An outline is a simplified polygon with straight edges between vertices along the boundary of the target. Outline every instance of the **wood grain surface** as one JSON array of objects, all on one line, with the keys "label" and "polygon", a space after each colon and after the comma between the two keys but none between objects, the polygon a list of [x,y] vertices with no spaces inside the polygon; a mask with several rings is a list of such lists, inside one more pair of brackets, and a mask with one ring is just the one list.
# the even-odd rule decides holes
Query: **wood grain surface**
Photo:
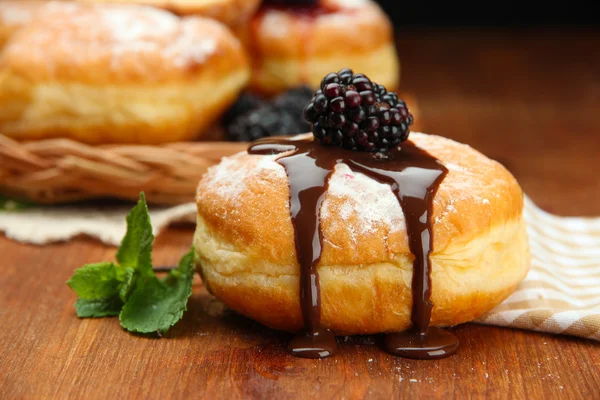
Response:
[{"label": "wood grain surface", "polygon": [[[600,399],[600,343],[531,332],[469,324],[455,328],[462,344],[456,356],[436,361],[419,361],[396,358],[381,351],[377,344],[378,336],[342,338],[339,356],[319,361],[292,358],[283,350],[288,336],[262,327],[223,308],[196,283],[185,318],[162,339],[142,338],[125,333],[116,319],[78,320],[73,311],[74,294],[64,284],[74,269],[86,263],[114,259],[115,249],[85,238],[42,247],[14,243],[0,235],[0,320],[5,333],[0,346],[0,399],[80,398],[85,399],[144,398],[267,399],[457,398]],[[417,94],[424,130],[465,142],[505,164],[519,180],[527,194],[545,210],[564,215],[600,215],[600,51],[600,32],[429,32],[412,31],[399,33],[398,44],[402,62],[402,90]],[[156,265],[174,264],[191,244],[192,230],[187,226],[164,231],[156,241],[154,258]]]}]

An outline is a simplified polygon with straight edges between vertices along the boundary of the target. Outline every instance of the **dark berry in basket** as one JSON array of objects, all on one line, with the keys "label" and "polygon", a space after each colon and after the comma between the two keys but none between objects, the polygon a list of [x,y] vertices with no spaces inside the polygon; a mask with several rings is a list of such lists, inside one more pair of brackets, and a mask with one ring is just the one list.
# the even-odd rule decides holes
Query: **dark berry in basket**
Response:
[{"label": "dark berry in basket", "polygon": [[249,112],[257,109],[263,105],[265,101],[261,97],[254,95],[250,93],[242,93],[235,102],[228,110],[223,116],[224,125],[228,125],[232,121],[241,116]]},{"label": "dark berry in basket", "polygon": [[343,69],[336,73],[331,73],[325,76],[321,82],[320,89],[316,91],[304,109],[304,119],[311,124],[313,134],[322,144],[342,147],[351,150],[373,152],[385,152],[397,146],[408,138],[409,128],[413,121],[413,117],[410,113],[405,102],[400,99],[396,93],[387,91],[385,87],[371,81],[365,74],[355,74],[349,69]]},{"label": "dark berry in basket", "polygon": [[300,110],[299,115],[302,115],[302,110],[305,105],[311,99],[313,95],[313,91],[309,88],[305,86],[300,86],[293,89],[287,91],[275,98],[273,102],[273,105],[280,109],[292,111]]},{"label": "dark berry in basket", "polygon": [[229,139],[235,141],[252,141],[271,135],[269,134],[279,126],[279,117],[275,111],[270,107],[262,107],[235,119],[227,128],[227,131]]},{"label": "dark berry in basket", "polygon": [[304,106],[310,101],[313,96],[313,92],[309,88],[301,86],[288,91],[269,101],[262,101],[258,107],[254,108],[249,108],[247,111],[225,121],[224,119],[227,138],[232,141],[253,141],[262,138],[277,135],[290,135],[304,133],[310,131],[310,125],[304,120]]}]

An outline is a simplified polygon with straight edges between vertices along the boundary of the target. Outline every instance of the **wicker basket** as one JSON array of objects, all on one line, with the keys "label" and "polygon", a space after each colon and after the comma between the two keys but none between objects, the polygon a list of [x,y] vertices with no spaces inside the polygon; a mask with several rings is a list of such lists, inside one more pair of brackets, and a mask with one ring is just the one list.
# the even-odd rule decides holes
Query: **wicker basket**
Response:
[{"label": "wicker basket", "polygon": [[[160,146],[120,145],[92,146],[66,139],[53,139],[25,142],[18,142],[0,134],[0,194],[44,204],[53,204],[103,198],[137,201],[140,192],[144,191],[149,203],[169,205],[180,204],[193,200],[198,181],[207,168],[220,161],[222,157],[234,154],[247,148],[247,143],[215,141],[174,143]],[[411,130],[420,130],[420,114],[415,97],[403,92],[401,97],[408,103],[416,122]]]},{"label": "wicker basket", "polygon": [[160,146],[119,145],[109,146],[91,146],[66,139],[53,139],[20,143],[0,134],[0,191],[4,194],[41,203],[61,203],[100,198],[114,198],[135,201],[144,190],[149,202],[156,204],[179,204],[193,200],[198,180],[208,167],[218,162],[223,157],[247,149],[247,143],[219,142],[205,142],[177,143]]}]

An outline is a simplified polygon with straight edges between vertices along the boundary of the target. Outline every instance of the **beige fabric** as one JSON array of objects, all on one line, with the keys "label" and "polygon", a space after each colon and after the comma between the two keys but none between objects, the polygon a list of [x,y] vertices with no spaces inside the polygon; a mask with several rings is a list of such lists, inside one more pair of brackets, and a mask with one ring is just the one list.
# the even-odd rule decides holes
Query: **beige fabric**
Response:
[{"label": "beige fabric", "polygon": [[575,218],[558,217],[545,212],[534,205],[530,199],[526,198],[524,214],[527,224],[532,256],[532,267],[527,277],[513,294],[500,305],[477,321],[484,324],[512,327],[545,332],[578,336],[600,341],[600,218]]},{"label": "beige fabric", "polygon": [[[106,244],[118,246],[126,231],[126,216],[131,207],[117,207],[79,206],[75,207],[59,206],[47,206],[47,207],[5,212],[0,211],[0,232],[4,232],[7,237],[18,242],[40,245],[67,240],[81,234],[97,239]],[[176,222],[187,222],[194,224],[196,217],[196,207],[194,202],[169,208],[150,207],[150,213],[154,234],[158,234],[167,226]]]},{"label": "beige fabric", "polygon": [[[538,208],[530,199],[525,198],[525,215],[531,247],[532,267],[527,277],[513,294],[499,306],[476,321],[482,324],[510,327],[582,337],[600,341],[600,218],[568,218],[551,215]],[[98,239],[107,244],[117,245],[125,230],[125,218],[128,208],[118,209],[49,207],[15,212],[0,212],[0,232],[17,241],[42,245],[61,240],[67,240],[79,234],[84,234]],[[171,223],[184,221],[195,222],[196,212],[195,204],[191,203],[171,208],[159,209],[151,208],[151,216],[156,234]]]}]

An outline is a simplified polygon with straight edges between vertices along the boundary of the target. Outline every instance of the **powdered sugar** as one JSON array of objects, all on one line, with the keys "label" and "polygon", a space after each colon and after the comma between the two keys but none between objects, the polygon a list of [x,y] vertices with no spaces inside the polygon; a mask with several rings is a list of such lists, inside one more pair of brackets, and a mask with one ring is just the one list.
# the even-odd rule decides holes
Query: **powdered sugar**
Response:
[{"label": "powdered sugar", "polygon": [[22,24],[27,23],[31,20],[33,14],[31,9],[26,7],[21,6],[17,3],[5,4],[0,3],[0,18],[4,24],[9,25],[18,25]]},{"label": "powdered sugar", "polygon": [[[347,221],[351,218],[358,218],[359,224],[353,224],[354,229],[360,229],[362,233],[375,232],[377,226],[386,225],[395,231],[405,229],[404,215],[398,202],[389,185],[380,183],[360,173],[355,173],[346,164],[338,164],[329,182],[329,189],[321,210],[321,216],[325,221],[335,212],[343,221]],[[344,201],[339,209],[332,209],[332,198],[342,198]]]},{"label": "powdered sugar", "polygon": [[[401,207],[390,186],[376,181],[363,174],[352,171],[346,164],[337,164],[330,180],[326,198],[320,211],[321,218],[328,224],[344,224],[343,229],[348,232],[351,240],[372,232],[391,234],[405,230],[405,218]],[[440,189],[443,194],[434,198],[436,213],[433,223],[440,224],[463,209],[463,202],[467,200],[490,205],[489,199],[482,195],[482,182],[489,182],[484,177],[487,169],[492,168],[493,162],[470,149],[465,154],[466,161],[457,158],[455,154],[467,146],[439,137],[412,132],[411,137],[414,142],[434,155],[450,170]],[[210,180],[207,187],[215,187],[216,194],[225,198],[237,198],[246,189],[246,182],[254,176],[261,176],[263,170],[274,170],[278,177],[287,181],[284,168],[276,162],[278,156],[261,156],[255,155],[249,158],[242,152],[240,155],[224,159],[222,163],[211,170],[206,179]],[[299,140],[311,136],[309,134],[293,137]],[[241,161],[237,157],[246,157]],[[476,169],[470,165],[477,165]]]},{"label": "powdered sugar", "polygon": [[[176,18],[154,10],[144,10],[143,15],[138,18],[133,18],[130,12],[125,8],[122,13],[119,9],[103,9],[99,8],[99,15],[101,23],[111,28],[112,40],[119,43],[129,42],[133,42],[153,37],[158,37],[166,35],[172,35],[178,28],[178,22]],[[153,29],[149,29],[151,25]]]},{"label": "powdered sugar", "polygon": [[172,59],[175,66],[180,67],[184,67],[187,63],[191,61],[197,64],[203,63],[211,54],[215,53],[217,45],[215,39],[209,36],[199,37],[193,33],[190,25],[184,25],[184,34],[179,36],[165,49],[163,53],[166,58]]},{"label": "powdered sugar", "polygon": [[[359,223],[347,224],[345,229],[349,229],[352,237],[357,237],[363,234],[377,231],[377,226],[387,225],[391,231],[403,230],[405,225],[403,212],[395,196],[388,185],[380,183],[360,173],[355,173],[346,164],[338,164],[330,180],[326,199],[323,203],[320,214],[324,221],[330,219],[334,221],[348,221],[354,218],[358,219]],[[222,159],[220,164],[209,169],[204,178],[204,187],[212,188],[216,195],[233,202],[246,190],[248,182],[268,170],[283,179],[287,179],[284,168],[276,162],[277,156],[253,156],[253,162],[240,162],[241,154]],[[333,198],[342,198],[342,205],[338,208],[333,208]],[[332,218],[334,214],[338,218]]]},{"label": "powdered sugar", "polygon": [[216,194],[221,197],[230,200],[234,200],[243,193],[249,180],[267,170],[269,170],[285,179],[285,171],[283,167],[275,161],[278,156],[265,156],[257,157],[256,162],[250,164],[240,162],[239,158],[243,153],[228,157],[222,159],[221,163],[210,168],[204,176],[203,180],[207,186],[206,187],[214,188]]},{"label": "powdered sugar", "polygon": [[[205,62],[208,57],[215,52],[217,47],[215,39],[209,35],[201,36],[194,32],[194,26],[183,22],[174,15],[150,8],[132,8],[120,6],[118,8],[98,9],[100,20],[110,34],[109,42],[112,42],[113,65],[115,65],[122,56],[127,54],[158,53],[167,62],[171,62],[174,66],[182,68],[191,62],[198,64]],[[78,22],[84,24],[88,22],[84,15]],[[133,12],[140,15],[132,16]]]},{"label": "powdered sugar", "polygon": [[441,214],[435,217],[434,224],[438,224],[445,219],[448,215],[457,211],[455,206],[454,203],[454,198],[450,198],[449,202],[448,203],[444,209]]},{"label": "powdered sugar", "polygon": [[70,67],[97,65],[108,62],[108,69],[128,76],[137,74],[144,75],[154,74],[157,69],[184,69],[191,64],[203,64],[217,49],[218,36],[225,30],[221,25],[211,20],[197,19],[181,19],[165,11],[150,7],[122,5],[94,5],[60,2],[51,2],[38,12],[45,17],[44,22],[30,29],[28,34],[22,43],[15,43],[12,50],[25,53],[38,64],[47,65],[49,70],[55,64],[60,64],[62,59],[68,59]]},{"label": "powdered sugar", "polygon": [[261,32],[261,36],[279,38],[287,38],[290,34],[290,25],[286,19],[286,15],[279,10],[275,9],[268,12],[264,15],[260,28],[264,32]]},{"label": "powdered sugar", "polygon": [[[68,23],[77,26],[80,40],[88,40],[96,38],[109,43],[135,43],[139,41],[147,41],[167,37],[171,37],[180,30],[180,20],[171,14],[155,8],[123,5],[104,5],[100,6],[88,5],[63,4],[57,2],[48,4],[43,10],[43,14],[50,13],[56,18],[61,17],[68,18]],[[66,35],[71,36],[67,30]]]},{"label": "powdered sugar", "polygon": [[368,2],[365,0],[336,0],[332,3],[334,3],[341,7],[348,8],[352,8],[362,6],[366,4]]}]

